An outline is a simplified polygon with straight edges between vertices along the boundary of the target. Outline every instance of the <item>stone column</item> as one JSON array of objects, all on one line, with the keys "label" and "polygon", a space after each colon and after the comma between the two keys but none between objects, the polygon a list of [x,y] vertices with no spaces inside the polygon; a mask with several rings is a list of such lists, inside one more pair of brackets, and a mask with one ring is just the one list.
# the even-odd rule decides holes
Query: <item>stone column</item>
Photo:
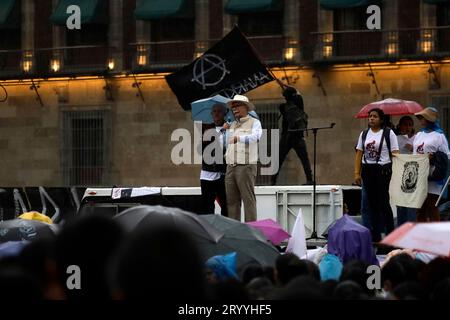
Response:
[{"label": "stone column", "polygon": [[434,28],[437,24],[436,13],[436,5],[428,4],[421,1],[420,4],[420,39],[418,42],[417,47],[418,53],[428,54],[434,52],[436,47],[437,34],[437,30]]},{"label": "stone column", "polygon": [[383,42],[383,46],[384,54],[390,57],[394,57],[398,56],[399,52],[399,45],[398,22],[398,0],[384,0],[382,4],[381,12],[382,16],[382,29],[385,30],[382,35]]},{"label": "stone column", "polygon": [[210,46],[208,42],[209,38],[209,0],[195,0],[195,39],[196,43],[194,56],[196,57],[200,56],[203,52],[207,50]]},{"label": "stone column", "polygon": [[133,68],[138,67],[143,67],[147,66],[150,62],[150,46],[149,42],[151,41],[151,21],[136,20],[136,43],[138,44],[142,43],[142,45],[138,45],[135,51],[136,53],[133,64]]},{"label": "stone column", "polygon": [[[66,26],[61,26],[53,24],[52,29],[53,48],[58,48],[66,46]],[[64,63],[64,50],[58,49],[53,49],[53,55],[51,65],[59,63],[58,71],[63,69]],[[53,13],[58,4],[59,0],[52,0],[52,11]],[[55,71],[54,67],[51,68]]]},{"label": "stone column", "polygon": [[283,33],[286,38],[284,53],[284,57],[287,62],[300,63],[299,39],[300,35],[299,16],[299,1],[295,0],[285,0],[284,11],[284,20]]},{"label": "stone column", "polygon": [[34,13],[35,9],[33,0],[22,0],[21,5],[21,27],[22,25],[21,34],[21,47],[23,51],[22,56],[22,70],[26,72],[32,72],[34,65],[35,58],[34,55],[34,17],[35,17]]},{"label": "stone column", "polygon": [[231,15],[225,12],[225,6],[227,2],[227,0],[224,0],[222,1],[224,9],[223,14],[223,34],[224,36],[232,30],[236,23],[237,24],[238,22],[238,17],[235,15]]},{"label": "stone column", "polygon": [[109,58],[114,64],[114,71],[121,71],[123,68],[123,4],[123,0],[115,0],[109,2],[109,32],[108,43],[110,48],[109,51]]},{"label": "stone column", "polygon": [[332,33],[334,29],[333,23],[334,21],[334,15],[332,10],[328,10],[322,9],[320,5],[318,7],[318,31],[325,34],[317,35],[318,38],[316,42],[315,55],[314,55],[316,59],[325,59],[331,57],[333,54],[333,35]]}]

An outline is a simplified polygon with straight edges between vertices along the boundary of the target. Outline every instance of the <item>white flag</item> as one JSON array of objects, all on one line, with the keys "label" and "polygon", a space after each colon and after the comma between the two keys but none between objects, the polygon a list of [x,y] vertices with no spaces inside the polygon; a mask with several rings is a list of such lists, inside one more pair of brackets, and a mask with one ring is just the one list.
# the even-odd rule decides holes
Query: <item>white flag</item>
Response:
[{"label": "white flag", "polygon": [[392,174],[389,191],[392,204],[403,207],[416,208],[421,208],[426,198],[428,190],[429,162],[428,154],[418,155],[397,154],[393,159]]},{"label": "white flag", "polygon": [[302,212],[302,209],[300,209],[296,219],[291,235],[292,235],[288,242],[288,245],[286,251],[288,253],[293,253],[300,258],[307,254],[307,250],[305,233],[305,229]]}]

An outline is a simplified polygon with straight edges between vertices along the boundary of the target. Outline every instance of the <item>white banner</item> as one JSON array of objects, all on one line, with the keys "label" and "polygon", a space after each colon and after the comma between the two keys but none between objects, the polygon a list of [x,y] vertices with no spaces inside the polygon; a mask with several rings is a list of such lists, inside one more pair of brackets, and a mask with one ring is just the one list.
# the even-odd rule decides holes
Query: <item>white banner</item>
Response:
[{"label": "white banner", "polygon": [[429,163],[429,159],[427,154],[421,155],[396,154],[393,158],[392,174],[389,191],[392,204],[397,206],[413,208],[421,208],[424,201],[427,195],[428,189]]}]

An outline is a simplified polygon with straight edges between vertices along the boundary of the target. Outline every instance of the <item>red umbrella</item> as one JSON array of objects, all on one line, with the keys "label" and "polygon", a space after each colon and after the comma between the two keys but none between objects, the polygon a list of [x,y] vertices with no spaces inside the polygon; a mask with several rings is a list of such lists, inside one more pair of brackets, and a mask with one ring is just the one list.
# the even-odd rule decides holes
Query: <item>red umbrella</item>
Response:
[{"label": "red umbrella", "polygon": [[403,115],[414,114],[424,109],[421,105],[414,101],[401,100],[401,99],[388,98],[388,99],[383,100],[371,103],[365,106],[360,110],[356,116],[356,118],[368,118],[369,111],[375,108],[379,108],[384,111],[385,114],[393,116],[398,115]]},{"label": "red umbrella", "polygon": [[422,251],[444,256],[450,257],[450,222],[435,222],[431,223],[406,223],[395,230],[383,239],[381,243],[397,247]]}]

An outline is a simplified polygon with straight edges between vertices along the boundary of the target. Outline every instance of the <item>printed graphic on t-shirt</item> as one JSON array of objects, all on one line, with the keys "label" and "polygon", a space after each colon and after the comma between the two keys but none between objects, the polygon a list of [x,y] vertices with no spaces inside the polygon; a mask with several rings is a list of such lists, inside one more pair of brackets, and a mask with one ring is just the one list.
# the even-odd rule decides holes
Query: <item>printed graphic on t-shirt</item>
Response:
[{"label": "printed graphic on t-shirt", "polygon": [[375,146],[376,141],[374,140],[371,142],[370,142],[366,145],[367,159],[368,160],[376,161],[378,157],[379,154],[378,151]]},{"label": "printed graphic on t-shirt", "polygon": [[416,151],[417,154],[424,154],[424,141],[421,145],[417,146]]},{"label": "printed graphic on t-shirt", "polygon": [[406,193],[412,193],[416,190],[418,178],[419,168],[419,163],[416,161],[409,161],[404,164],[404,168],[402,178],[401,190]]}]

